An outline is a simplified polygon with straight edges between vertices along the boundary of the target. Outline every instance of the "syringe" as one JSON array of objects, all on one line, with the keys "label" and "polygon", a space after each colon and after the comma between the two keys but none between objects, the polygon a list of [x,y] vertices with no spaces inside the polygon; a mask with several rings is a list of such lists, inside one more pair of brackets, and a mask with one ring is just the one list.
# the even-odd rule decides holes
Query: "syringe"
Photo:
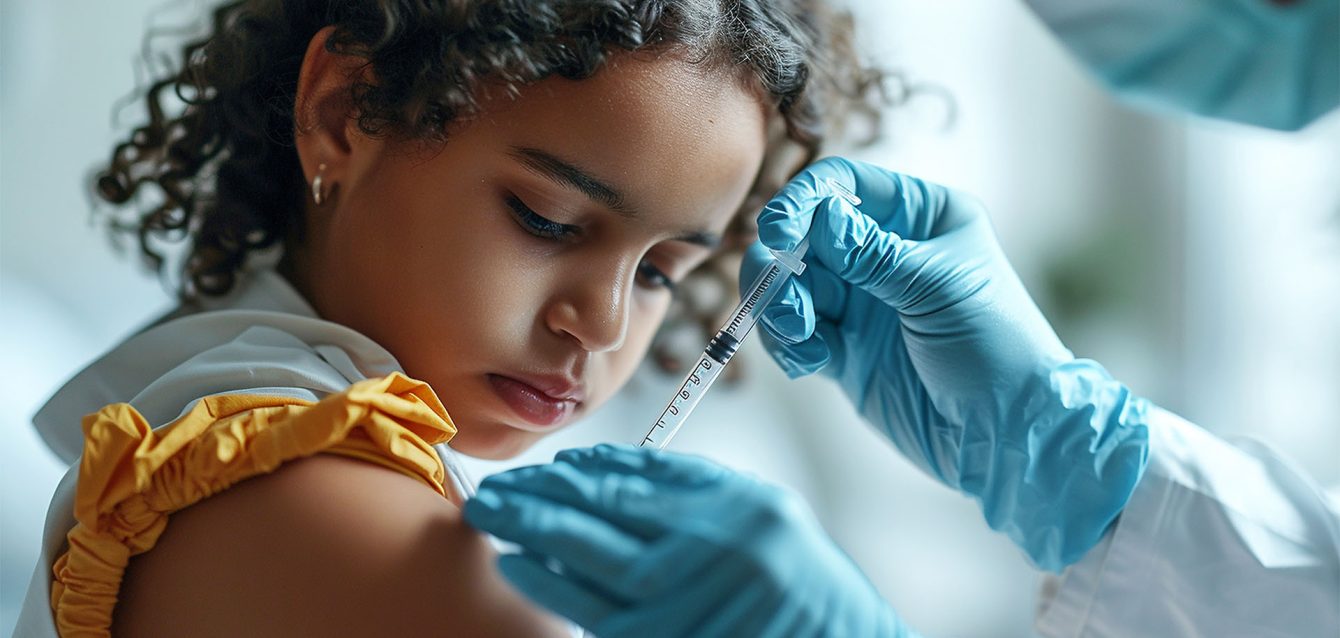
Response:
[{"label": "syringe", "polygon": [[[763,311],[790,278],[803,272],[806,266],[802,260],[808,249],[809,240],[806,236],[791,253],[771,251],[773,258],[764,268],[749,287],[727,321],[711,340],[666,407],[639,443],[640,447],[653,446],[660,450],[667,446],[724,368],[734,356],[740,344],[760,318]],[[837,195],[855,206],[862,202],[855,194],[838,182],[828,179],[827,183]]]}]

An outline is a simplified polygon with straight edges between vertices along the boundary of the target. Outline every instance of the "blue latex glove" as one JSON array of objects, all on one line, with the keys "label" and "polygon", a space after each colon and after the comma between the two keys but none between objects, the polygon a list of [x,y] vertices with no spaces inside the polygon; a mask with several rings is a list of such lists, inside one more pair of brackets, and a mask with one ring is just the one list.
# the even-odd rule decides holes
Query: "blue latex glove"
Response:
[{"label": "blue latex glove", "polygon": [[[751,282],[769,256],[764,247],[790,251],[810,229],[806,272],[790,281],[763,316],[765,348],[792,378],[820,371],[837,380],[855,406],[909,458],[941,481],[979,500],[989,526],[1009,535],[1041,569],[1059,570],[1091,549],[1123,508],[1142,473],[1147,458],[1146,404],[1092,361],[1075,359],[1058,339],[1003,256],[981,203],[963,194],[865,163],[830,157],[805,168],[765,208],[759,218],[760,242],[749,249],[741,269],[741,281]],[[825,180],[836,180],[862,199],[859,209],[834,196]]]},{"label": "blue latex glove", "polygon": [[523,553],[500,556],[500,571],[525,595],[603,638],[666,636],[725,637],[844,636],[913,637],[856,567],[829,539],[804,503],[789,493],[700,458],[626,446],[602,446],[561,451],[552,464],[521,468],[486,478],[463,511],[470,525],[525,548]]}]

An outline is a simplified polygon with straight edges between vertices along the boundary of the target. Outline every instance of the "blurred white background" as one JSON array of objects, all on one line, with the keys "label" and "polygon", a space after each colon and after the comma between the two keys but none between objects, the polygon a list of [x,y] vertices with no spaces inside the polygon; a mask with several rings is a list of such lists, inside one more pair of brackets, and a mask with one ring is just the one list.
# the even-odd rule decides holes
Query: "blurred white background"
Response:
[{"label": "blurred white background", "polygon": [[[975,193],[988,203],[1006,252],[1067,343],[1076,353],[1102,362],[1138,392],[1222,435],[1253,435],[1279,448],[1325,486],[1340,483],[1340,187],[1340,118],[1334,115],[1295,136],[1133,112],[1114,101],[1073,62],[1018,2],[947,0],[934,2],[854,1],[865,56],[951,93],[959,113],[954,127],[942,130],[943,103],[925,99],[891,113],[886,141],[854,155]],[[88,170],[107,157],[117,134],[140,119],[138,104],[112,123],[113,105],[141,81],[133,72],[150,12],[161,12],[154,24],[180,25],[200,3],[153,0],[6,0],[0,7],[0,344],[4,359],[0,404],[0,539],[0,634],[9,634],[30,575],[47,500],[62,470],[29,429],[28,419],[49,393],[81,366],[169,305],[169,296],[130,256],[119,255],[89,215]],[[910,623],[929,636],[1030,636],[1036,575],[1008,542],[986,530],[975,505],[918,473],[858,419],[837,390],[818,378],[788,383],[750,343],[746,382],[710,396],[672,447],[705,455],[792,487],[808,498],[829,530]],[[478,463],[478,473],[547,459],[560,447],[636,439],[677,381],[645,373],[602,412],[511,463]]]}]

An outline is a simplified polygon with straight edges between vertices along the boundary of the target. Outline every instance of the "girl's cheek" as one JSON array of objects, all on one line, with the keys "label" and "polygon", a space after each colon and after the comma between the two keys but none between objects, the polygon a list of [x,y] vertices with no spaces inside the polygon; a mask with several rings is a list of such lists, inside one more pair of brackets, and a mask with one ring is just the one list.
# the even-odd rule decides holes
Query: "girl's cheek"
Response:
[{"label": "girl's cheek", "polygon": [[666,302],[655,304],[630,318],[629,334],[624,348],[619,351],[622,363],[621,368],[628,368],[628,376],[646,355],[652,341],[666,314],[669,304]]}]

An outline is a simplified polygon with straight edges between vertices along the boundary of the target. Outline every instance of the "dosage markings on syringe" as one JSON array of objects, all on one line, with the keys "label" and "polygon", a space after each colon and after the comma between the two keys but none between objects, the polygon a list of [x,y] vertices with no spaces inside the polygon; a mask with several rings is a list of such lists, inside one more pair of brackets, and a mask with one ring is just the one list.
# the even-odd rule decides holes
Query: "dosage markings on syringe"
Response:
[{"label": "dosage markings on syringe", "polygon": [[743,319],[751,313],[758,300],[771,285],[780,273],[781,269],[774,264],[770,264],[768,273],[764,278],[762,282],[755,290],[741,309],[742,310],[731,319],[729,332],[737,332]]},{"label": "dosage markings on syringe", "polygon": [[[691,395],[687,388],[691,385],[700,385],[702,381],[697,372],[698,368],[705,371],[712,369],[712,360],[704,358],[699,360],[694,372],[691,373],[679,390],[677,394],[681,399],[690,399]],[[665,428],[664,415],[667,413],[673,416],[677,416],[680,411],[678,405],[672,403],[657,421],[652,431]],[[652,440],[650,433],[643,439],[647,442],[651,442]]]}]

